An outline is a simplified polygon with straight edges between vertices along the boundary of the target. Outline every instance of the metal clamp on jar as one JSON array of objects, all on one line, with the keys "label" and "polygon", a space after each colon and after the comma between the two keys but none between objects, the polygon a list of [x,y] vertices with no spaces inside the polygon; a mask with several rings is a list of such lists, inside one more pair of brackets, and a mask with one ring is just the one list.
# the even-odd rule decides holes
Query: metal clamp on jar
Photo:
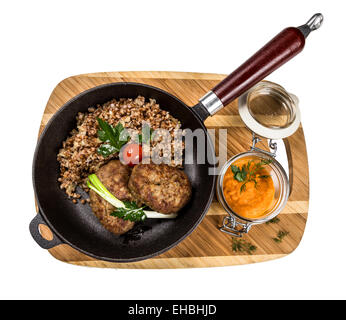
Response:
[{"label": "metal clamp on jar", "polygon": [[[217,182],[217,198],[227,213],[220,230],[233,236],[240,237],[249,231],[253,225],[265,223],[278,215],[284,207],[288,199],[290,192],[290,187],[288,175],[283,167],[275,158],[277,154],[278,143],[283,146],[282,139],[286,138],[291,135],[299,128],[300,122],[300,112],[298,106],[298,98],[294,95],[287,92],[284,88],[277,84],[263,80],[238,98],[238,105],[240,117],[253,135],[252,144],[249,151],[238,154],[229,159],[221,169]],[[227,200],[225,194],[224,182],[226,173],[233,169],[235,162],[241,160],[253,159],[249,163],[255,159],[266,163],[266,169],[273,182],[273,195],[271,203],[261,215],[255,217],[244,213],[240,214]],[[262,137],[268,140],[269,151],[255,147]],[[238,196],[242,190],[240,190]]]}]

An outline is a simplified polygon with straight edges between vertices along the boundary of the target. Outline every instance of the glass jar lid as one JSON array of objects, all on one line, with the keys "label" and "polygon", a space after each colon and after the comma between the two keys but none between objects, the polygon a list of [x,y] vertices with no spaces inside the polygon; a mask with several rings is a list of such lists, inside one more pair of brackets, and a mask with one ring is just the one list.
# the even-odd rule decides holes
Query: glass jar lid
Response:
[{"label": "glass jar lid", "polygon": [[262,137],[270,139],[280,139],[285,138],[291,135],[299,128],[300,122],[300,113],[298,105],[298,98],[294,95],[288,92],[281,86],[272,82],[266,81],[262,81],[238,98],[238,106],[240,117],[248,128],[254,133]]}]

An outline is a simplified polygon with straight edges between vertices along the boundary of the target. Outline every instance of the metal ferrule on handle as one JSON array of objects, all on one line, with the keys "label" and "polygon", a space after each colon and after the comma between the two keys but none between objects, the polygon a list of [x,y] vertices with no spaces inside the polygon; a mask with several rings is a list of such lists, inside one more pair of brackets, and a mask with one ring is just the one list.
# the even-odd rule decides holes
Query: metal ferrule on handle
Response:
[{"label": "metal ferrule on handle", "polygon": [[223,103],[221,101],[218,97],[213,91],[209,91],[199,100],[202,105],[206,108],[210,115],[212,115],[216,113],[224,107]]}]

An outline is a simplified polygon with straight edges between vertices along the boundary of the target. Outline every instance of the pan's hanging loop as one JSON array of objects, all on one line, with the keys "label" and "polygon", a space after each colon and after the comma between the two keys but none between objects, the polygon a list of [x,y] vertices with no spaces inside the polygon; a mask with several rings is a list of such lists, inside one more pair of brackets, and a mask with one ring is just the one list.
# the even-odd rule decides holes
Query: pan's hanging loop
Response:
[{"label": "pan's hanging loop", "polygon": [[320,28],[323,22],[323,15],[320,13],[316,13],[309,19],[307,23],[297,28],[301,31],[305,38],[313,31],[314,31]]},{"label": "pan's hanging loop", "polygon": [[322,25],[323,21],[323,15],[321,13],[317,13],[312,16],[306,24],[310,29],[312,31],[317,30]]}]

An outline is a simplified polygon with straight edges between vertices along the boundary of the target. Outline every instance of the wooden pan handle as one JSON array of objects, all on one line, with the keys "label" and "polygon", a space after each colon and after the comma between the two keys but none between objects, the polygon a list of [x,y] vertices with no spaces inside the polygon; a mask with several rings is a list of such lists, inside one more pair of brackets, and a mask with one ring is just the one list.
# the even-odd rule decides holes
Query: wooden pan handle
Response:
[{"label": "wooden pan handle", "polygon": [[282,31],[251,57],[204,96],[200,99],[200,103],[196,107],[196,112],[202,114],[201,118],[204,119],[208,116],[214,114],[222,108],[245,92],[293,57],[303,50],[305,43],[305,39],[311,31],[317,30],[321,25],[324,17],[318,13],[313,16],[307,23],[297,28],[293,27],[286,28]]},{"label": "wooden pan handle", "polygon": [[305,42],[305,37],[299,29],[291,27],[285,29],[281,32],[244,63],[216,86],[212,90],[221,101],[224,106],[232,101],[254,85],[263,79],[272,72],[299,53],[304,48]]}]

